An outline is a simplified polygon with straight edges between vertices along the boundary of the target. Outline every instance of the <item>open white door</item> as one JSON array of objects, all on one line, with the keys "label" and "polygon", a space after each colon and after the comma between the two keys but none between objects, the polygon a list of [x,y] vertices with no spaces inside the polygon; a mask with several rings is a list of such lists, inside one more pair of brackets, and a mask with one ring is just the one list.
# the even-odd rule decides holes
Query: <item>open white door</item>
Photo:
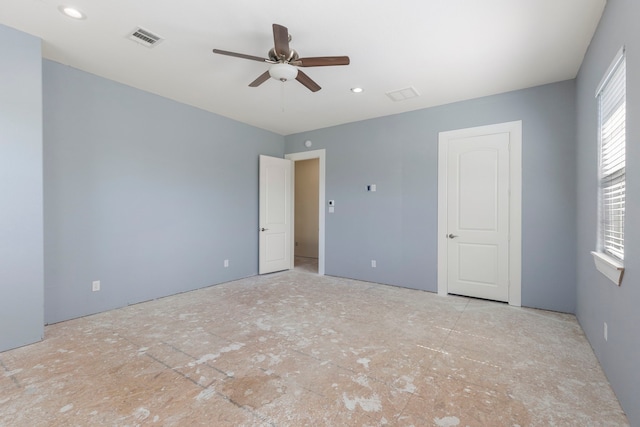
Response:
[{"label": "open white door", "polygon": [[293,262],[291,246],[292,236],[292,160],[277,158],[261,155],[260,160],[259,205],[259,275],[293,268]]}]

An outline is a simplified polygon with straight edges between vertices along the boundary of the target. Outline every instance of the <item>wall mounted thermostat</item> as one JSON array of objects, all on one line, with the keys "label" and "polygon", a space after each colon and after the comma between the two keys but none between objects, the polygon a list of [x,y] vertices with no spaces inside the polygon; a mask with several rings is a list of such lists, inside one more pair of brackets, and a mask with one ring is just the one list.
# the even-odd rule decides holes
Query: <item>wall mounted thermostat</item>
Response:
[{"label": "wall mounted thermostat", "polygon": [[335,206],[335,201],[333,200],[329,200],[328,202],[328,206]]}]

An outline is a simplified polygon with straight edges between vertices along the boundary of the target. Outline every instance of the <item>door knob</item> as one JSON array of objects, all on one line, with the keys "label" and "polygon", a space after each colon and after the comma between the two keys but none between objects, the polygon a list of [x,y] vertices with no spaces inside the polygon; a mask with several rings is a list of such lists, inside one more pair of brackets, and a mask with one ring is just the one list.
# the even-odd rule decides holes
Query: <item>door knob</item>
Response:
[{"label": "door knob", "polygon": [[263,227],[263,229],[262,227],[260,231],[265,232],[263,231],[268,231],[268,229]]},{"label": "door knob", "polygon": [[459,235],[449,234],[447,237],[451,239],[457,238],[458,236]]}]

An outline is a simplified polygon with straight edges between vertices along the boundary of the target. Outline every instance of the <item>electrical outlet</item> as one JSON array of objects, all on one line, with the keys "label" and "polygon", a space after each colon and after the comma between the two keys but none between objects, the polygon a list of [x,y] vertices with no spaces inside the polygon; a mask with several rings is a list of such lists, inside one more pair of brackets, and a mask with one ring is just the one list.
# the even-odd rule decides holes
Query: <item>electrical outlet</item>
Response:
[{"label": "electrical outlet", "polygon": [[376,268],[377,267],[377,263],[376,260],[371,260],[371,266],[372,268]]},{"label": "electrical outlet", "polygon": [[93,292],[100,291],[101,287],[101,284],[99,280],[97,281],[93,281],[92,284],[92,290]]},{"label": "electrical outlet", "polygon": [[229,261],[230,260],[226,259],[224,261],[224,266],[225,268],[229,267]]},{"label": "electrical outlet", "polygon": [[608,326],[606,322],[604,322],[604,337],[605,341],[608,341]]}]

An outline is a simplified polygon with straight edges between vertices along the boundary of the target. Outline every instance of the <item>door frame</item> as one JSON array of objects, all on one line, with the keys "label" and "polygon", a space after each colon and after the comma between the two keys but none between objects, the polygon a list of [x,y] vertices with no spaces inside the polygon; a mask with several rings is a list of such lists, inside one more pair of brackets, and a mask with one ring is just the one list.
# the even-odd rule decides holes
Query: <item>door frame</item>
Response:
[{"label": "door frame", "polygon": [[298,161],[313,159],[318,159],[319,177],[319,192],[318,233],[318,275],[325,275],[325,186],[326,174],[325,170],[326,156],[326,149],[320,149],[303,152],[286,154],[285,159],[293,160],[294,166],[292,169],[292,177],[291,181],[292,189],[292,202],[291,241],[291,258],[293,264],[295,247],[295,227],[295,213],[294,209],[295,203],[295,193],[294,189],[295,183],[295,162]]},{"label": "door frame", "polygon": [[521,250],[522,232],[521,227],[522,217],[522,121],[509,122],[442,132],[439,133],[438,142],[438,218],[437,259],[437,285],[438,295],[444,296],[448,295],[448,253],[447,249],[448,241],[447,237],[448,231],[447,217],[448,203],[447,187],[448,173],[448,142],[453,139],[507,132],[510,133],[510,147],[509,151],[510,165],[509,232],[509,293],[508,304],[515,306],[521,306]]}]

